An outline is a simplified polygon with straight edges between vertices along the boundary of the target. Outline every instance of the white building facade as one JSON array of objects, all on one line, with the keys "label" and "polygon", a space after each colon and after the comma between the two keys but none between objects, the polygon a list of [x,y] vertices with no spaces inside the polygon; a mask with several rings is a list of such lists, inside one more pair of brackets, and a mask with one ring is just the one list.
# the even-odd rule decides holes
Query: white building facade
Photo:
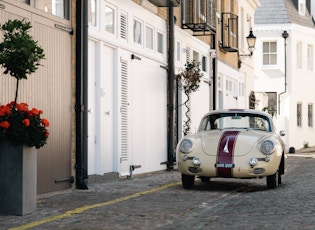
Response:
[{"label": "white building facade", "polygon": [[[167,162],[168,146],[167,140],[168,130],[167,111],[168,93],[167,76],[168,56],[167,43],[168,33],[166,20],[158,15],[158,7],[145,0],[139,4],[129,0],[96,0],[90,1],[89,28],[89,55],[88,106],[88,175],[102,175],[113,172],[118,173],[120,177],[162,170],[166,169],[166,165],[160,163]],[[210,89],[210,49],[209,45],[192,36],[189,32],[175,26],[175,42],[174,46],[175,74],[183,67],[187,60],[197,59],[204,63],[203,72],[203,77],[199,91],[192,96],[191,130],[196,130],[202,115],[209,111],[211,94]],[[178,110],[180,115],[178,127],[182,128],[184,107],[180,105],[174,110]],[[179,132],[183,131],[179,128]]]},{"label": "white building facade", "polygon": [[[313,137],[314,131],[313,116],[314,118],[314,106],[315,100],[313,86],[315,84],[314,55],[315,41],[314,43],[315,29],[310,12],[310,1],[295,1],[293,0],[276,2],[267,0],[261,0],[262,6],[256,13],[255,18],[255,32],[257,37],[256,50],[259,55],[255,55],[255,92],[258,96],[257,105],[258,109],[268,108],[270,113],[274,113],[274,118],[277,124],[278,131],[282,130],[286,130],[286,135],[283,139],[288,150],[292,147],[296,149],[314,145],[315,141]],[[277,7],[278,11],[272,11],[272,9]]]}]

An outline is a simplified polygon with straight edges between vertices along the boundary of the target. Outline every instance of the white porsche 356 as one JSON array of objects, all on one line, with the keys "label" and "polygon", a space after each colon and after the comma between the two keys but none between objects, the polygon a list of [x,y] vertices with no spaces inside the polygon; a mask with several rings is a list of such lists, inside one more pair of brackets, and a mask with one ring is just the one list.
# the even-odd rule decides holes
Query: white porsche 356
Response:
[{"label": "white porsche 356", "polygon": [[255,178],[266,177],[267,188],[272,189],[281,183],[281,176],[285,171],[285,166],[286,154],[283,142],[280,137],[285,135],[284,130],[277,134],[271,118],[268,113],[252,110],[230,109],[232,110],[225,110],[213,111],[205,115],[202,119],[197,133],[185,136],[177,145],[176,156],[178,168],[181,174],[183,187],[190,190],[194,185],[195,177],[200,178],[204,182],[208,182],[212,177],[231,178]]}]

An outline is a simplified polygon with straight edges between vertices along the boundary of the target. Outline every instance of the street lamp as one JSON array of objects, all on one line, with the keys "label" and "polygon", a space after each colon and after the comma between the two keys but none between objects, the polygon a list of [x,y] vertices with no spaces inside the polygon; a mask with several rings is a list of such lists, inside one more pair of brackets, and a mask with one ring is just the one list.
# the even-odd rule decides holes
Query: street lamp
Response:
[{"label": "street lamp", "polygon": [[246,38],[248,46],[248,50],[250,51],[250,54],[242,54],[238,55],[241,57],[239,58],[244,57],[248,57],[253,55],[253,52],[255,49],[256,36],[254,36],[252,29],[251,27],[249,35]]},{"label": "street lamp", "polygon": [[253,35],[253,32],[251,28],[250,31],[250,32],[248,36],[246,37],[248,45],[248,49],[250,52],[251,57],[255,48],[256,37]]}]

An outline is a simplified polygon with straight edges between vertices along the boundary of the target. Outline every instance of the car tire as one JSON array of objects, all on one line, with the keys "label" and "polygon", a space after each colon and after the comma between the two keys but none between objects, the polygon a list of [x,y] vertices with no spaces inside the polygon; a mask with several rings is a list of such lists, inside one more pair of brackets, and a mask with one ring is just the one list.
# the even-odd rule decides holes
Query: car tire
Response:
[{"label": "car tire", "polygon": [[195,176],[188,175],[182,174],[182,184],[185,189],[192,189],[194,185]]},{"label": "car tire", "polygon": [[279,183],[279,171],[277,170],[278,171],[274,174],[269,176],[268,175],[266,179],[267,183],[267,189],[272,189],[276,188]]},{"label": "car tire", "polygon": [[282,184],[282,178],[280,173],[278,173],[278,185]]},{"label": "car tire", "polygon": [[201,176],[200,179],[203,183],[209,183],[210,181],[210,177]]}]

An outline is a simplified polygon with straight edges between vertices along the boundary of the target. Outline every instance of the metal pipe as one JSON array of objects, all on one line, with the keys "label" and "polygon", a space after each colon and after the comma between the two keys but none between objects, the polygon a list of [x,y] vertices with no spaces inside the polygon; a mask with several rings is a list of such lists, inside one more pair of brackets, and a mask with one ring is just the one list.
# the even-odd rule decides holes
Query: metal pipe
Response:
[{"label": "metal pipe", "polygon": [[282,33],[282,37],[283,37],[285,41],[284,42],[284,63],[285,61],[284,66],[284,91],[279,94],[278,101],[278,113],[280,116],[280,99],[281,95],[285,94],[287,90],[287,69],[286,71],[287,67],[287,38],[289,37],[289,33],[288,35],[287,31],[285,31]]},{"label": "metal pipe", "polygon": [[168,82],[169,80],[168,88],[169,86],[168,92],[169,90],[168,99],[168,116],[169,114],[168,121],[168,152],[167,169],[169,170],[173,169],[174,161],[174,13],[173,6],[169,6],[168,8],[169,34],[169,43],[168,64]]},{"label": "metal pipe", "polygon": [[[217,90],[216,83],[217,85],[216,78],[217,73],[216,75],[217,68],[216,67],[217,63],[216,58],[213,58],[212,61],[212,72],[213,76],[212,74],[213,80],[212,78],[213,84],[213,110],[216,110],[216,98],[217,98],[216,96]],[[216,41],[216,35],[215,33],[212,37],[212,49],[216,49],[216,45],[215,47]]]},{"label": "metal pipe", "polygon": [[75,95],[76,99],[75,105],[76,117],[76,162],[75,166],[76,170],[76,185],[78,189],[88,189],[86,184],[87,174],[87,111],[86,107],[87,103],[87,46],[88,39],[87,34],[88,27],[87,16],[87,1],[82,0],[78,0],[76,7],[76,91]]}]

